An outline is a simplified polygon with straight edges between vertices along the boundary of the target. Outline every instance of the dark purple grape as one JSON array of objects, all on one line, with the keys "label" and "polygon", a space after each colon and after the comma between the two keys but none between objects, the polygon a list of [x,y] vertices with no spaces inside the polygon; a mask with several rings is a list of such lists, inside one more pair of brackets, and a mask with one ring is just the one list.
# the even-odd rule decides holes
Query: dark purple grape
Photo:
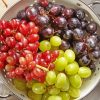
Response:
[{"label": "dark purple grape", "polygon": [[85,33],[84,33],[82,29],[76,28],[75,30],[74,28],[73,36],[74,40],[82,40],[84,36]]},{"label": "dark purple grape", "polygon": [[85,18],[85,12],[81,9],[77,9],[75,12],[75,16],[79,19],[81,20]]},{"label": "dark purple grape", "polygon": [[27,18],[25,10],[22,10],[18,12],[17,15],[18,20],[19,19],[23,19],[27,20]]},{"label": "dark purple grape", "polygon": [[78,62],[80,66],[88,66],[90,64],[91,60],[88,55],[85,55],[81,57]]},{"label": "dark purple grape", "polygon": [[65,28],[67,25],[67,20],[63,17],[59,17],[55,18],[53,22],[53,26],[54,26],[58,28]]},{"label": "dark purple grape", "polygon": [[89,67],[93,72],[97,69],[96,68],[94,61],[91,61],[90,65],[89,63]]},{"label": "dark purple grape", "polygon": [[97,51],[93,51],[92,54],[93,58],[96,59],[100,58],[100,50],[95,50]]},{"label": "dark purple grape", "polygon": [[90,22],[86,27],[87,32],[90,33],[95,33],[97,29],[97,24],[94,22]]},{"label": "dark purple grape", "polygon": [[97,44],[97,36],[93,35],[89,37],[88,36],[86,43],[87,41],[87,47],[88,45],[89,49],[94,49]]},{"label": "dark purple grape", "polygon": [[40,16],[40,15],[36,17],[35,22],[35,23],[41,27],[44,27],[48,25],[49,23],[49,17],[47,16]]},{"label": "dark purple grape", "polygon": [[74,11],[75,13],[74,9],[70,8],[65,8],[62,13],[62,17],[63,16],[68,19],[69,18],[73,17],[74,15]]},{"label": "dark purple grape", "polygon": [[64,40],[62,40],[62,42],[59,48],[64,51],[70,48],[70,43]]},{"label": "dark purple grape", "polygon": [[33,21],[36,17],[38,14],[38,12],[36,8],[31,6],[27,8],[26,11],[26,15],[29,19],[29,20]]},{"label": "dark purple grape", "polygon": [[54,34],[54,29],[49,27],[47,28],[46,28],[41,31],[41,35],[45,38],[49,38],[53,36]]},{"label": "dark purple grape", "polygon": [[76,54],[77,55],[82,54],[86,52],[87,53],[86,51],[87,47],[85,43],[83,42],[76,42],[78,43],[73,43],[73,49]]},{"label": "dark purple grape", "polygon": [[65,34],[63,35],[63,39],[66,40],[71,40],[72,38],[72,36],[74,32],[71,30],[65,30]]},{"label": "dark purple grape", "polygon": [[70,18],[68,21],[68,25],[70,29],[78,28],[82,26],[81,25],[80,21],[76,18]]},{"label": "dark purple grape", "polygon": [[86,29],[86,27],[88,23],[88,21],[87,20],[83,20],[81,21],[82,29]]},{"label": "dark purple grape", "polygon": [[58,16],[60,14],[61,14],[62,11],[62,7],[60,5],[56,4],[52,6],[49,12],[50,12],[51,15]]}]

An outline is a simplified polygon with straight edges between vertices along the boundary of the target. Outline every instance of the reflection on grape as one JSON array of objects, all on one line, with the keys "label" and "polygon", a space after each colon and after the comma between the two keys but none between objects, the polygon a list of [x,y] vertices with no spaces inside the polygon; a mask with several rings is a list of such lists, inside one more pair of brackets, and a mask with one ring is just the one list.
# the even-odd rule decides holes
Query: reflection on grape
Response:
[{"label": "reflection on grape", "polygon": [[39,83],[34,83],[32,87],[32,91],[37,94],[41,94],[45,93],[46,89],[46,88],[45,84]]},{"label": "reflection on grape", "polygon": [[70,96],[69,95],[67,92],[60,92],[59,95],[60,96],[62,97],[62,100],[70,100]]},{"label": "reflection on grape", "polygon": [[81,78],[87,78],[91,76],[91,72],[90,68],[83,66],[85,67],[80,67],[78,73],[79,74]]},{"label": "reflection on grape", "polygon": [[71,85],[75,88],[80,88],[82,84],[82,80],[80,76],[77,74],[75,75],[69,77],[69,78]]},{"label": "reflection on grape", "polygon": [[68,92],[70,96],[74,98],[78,98],[80,95],[80,89],[77,89],[73,87],[70,87],[69,91]]}]

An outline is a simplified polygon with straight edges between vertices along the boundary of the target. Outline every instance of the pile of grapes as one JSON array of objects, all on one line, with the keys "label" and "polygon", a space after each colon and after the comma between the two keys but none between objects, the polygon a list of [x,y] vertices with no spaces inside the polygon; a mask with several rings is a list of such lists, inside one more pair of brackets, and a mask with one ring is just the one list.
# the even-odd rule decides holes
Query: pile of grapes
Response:
[{"label": "pile of grapes", "polygon": [[0,69],[4,71],[5,71],[7,77],[11,79],[15,87],[20,90],[26,93],[27,93],[28,97],[33,100],[69,100],[80,97],[80,89],[82,85],[84,77],[85,78],[86,78],[90,77],[93,71],[95,71],[95,61],[100,58],[100,36],[97,32],[97,25],[95,22],[87,20],[86,15],[86,14],[83,9],[79,9],[68,8],[63,5],[58,4],[50,2],[47,0],[38,0],[38,2],[34,4],[29,6],[22,10],[18,12],[16,18],[14,18],[8,21],[2,20],[0,20]]}]

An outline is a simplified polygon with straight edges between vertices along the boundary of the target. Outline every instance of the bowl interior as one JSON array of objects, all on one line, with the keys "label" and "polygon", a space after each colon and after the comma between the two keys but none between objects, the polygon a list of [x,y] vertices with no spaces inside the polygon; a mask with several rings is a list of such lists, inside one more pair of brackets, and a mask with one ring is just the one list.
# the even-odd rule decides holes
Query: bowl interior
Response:
[{"label": "bowl interior", "polygon": [[[85,96],[92,91],[99,81],[100,77],[100,69],[99,71],[100,67],[100,60],[98,60],[96,64],[96,70],[90,78],[85,81],[84,82],[81,89],[81,94],[79,98],[77,99],[81,99]],[[90,19],[93,20],[98,23],[98,27],[100,26],[100,22],[98,18],[94,13],[88,6],[87,8],[87,5],[83,3],[79,0],[56,0],[57,3],[64,5],[67,7],[82,8],[86,11],[87,15],[88,15],[87,17],[90,21]],[[35,2],[37,1],[31,0],[22,0],[8,10],[3,16],[2,19],[4,19],[8,20],[15,17],[18,11],[25,8],[27,6],[34,3]],[[6,85],[15,95],[24,100],[31,100],[24,94],[26,93],[23,93],[15,88],[11,83],[9,79],[7,79],[4,72],[2,72],[0,73],[2,78],[2,79]],[[98,29],[98,32],[100,32],[100,29]]]}]

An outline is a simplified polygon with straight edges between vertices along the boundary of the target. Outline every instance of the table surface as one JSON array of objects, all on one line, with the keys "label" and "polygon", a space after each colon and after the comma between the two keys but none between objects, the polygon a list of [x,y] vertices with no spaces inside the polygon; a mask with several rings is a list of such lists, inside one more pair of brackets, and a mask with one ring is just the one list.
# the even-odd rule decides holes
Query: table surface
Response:
[{"label": "table surface", "polygon": [[[98,84],[98,86],[89,95],[84,98],[83,98],[83,100],[100,100],[100,84]],[[11,7],[15,3],[21,0],[4,0],[7,3],[8,7],[6,8],[3,2],[2,2],[2,0],[0,0],[0,19],[3,13],[4,14],[7,9],[9,9],[9,7]],[[15,96],[11,96],[11,97],[9,97],[8,99],[3,99],[3,98],[0,98],[0,100],[18,100]],[[91,2],[91,0],[81,0],[88,4]],[[0,88],[0,90],[2,89]],[[93,1],[93,0],[92,0]]]}]

